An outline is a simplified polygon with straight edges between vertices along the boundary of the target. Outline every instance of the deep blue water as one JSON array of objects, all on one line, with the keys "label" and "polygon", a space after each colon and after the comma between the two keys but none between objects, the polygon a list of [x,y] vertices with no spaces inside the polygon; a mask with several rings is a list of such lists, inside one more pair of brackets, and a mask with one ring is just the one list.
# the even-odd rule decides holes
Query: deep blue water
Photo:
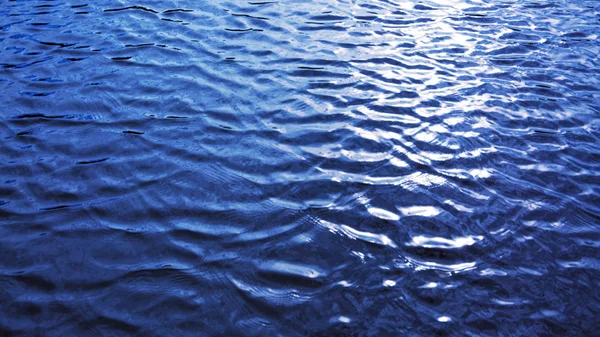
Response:
[{"label": "deep blue water", "polygon": [[0,336],[599,336],[600,320],[600,2],[561,0],[417,0],[211,1],[186,0],[2,1],[0,12]]}]

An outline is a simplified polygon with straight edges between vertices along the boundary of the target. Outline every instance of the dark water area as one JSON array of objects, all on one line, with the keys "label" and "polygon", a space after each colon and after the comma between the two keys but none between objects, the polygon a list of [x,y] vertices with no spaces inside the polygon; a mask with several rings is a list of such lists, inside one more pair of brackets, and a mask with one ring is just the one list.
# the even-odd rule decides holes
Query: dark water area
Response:
[{"label": "dark water area", "polygon": [[0,336],[599,336],[600,321],[600,1],[539,0],[203,1],[10,1],[0,1]]}]

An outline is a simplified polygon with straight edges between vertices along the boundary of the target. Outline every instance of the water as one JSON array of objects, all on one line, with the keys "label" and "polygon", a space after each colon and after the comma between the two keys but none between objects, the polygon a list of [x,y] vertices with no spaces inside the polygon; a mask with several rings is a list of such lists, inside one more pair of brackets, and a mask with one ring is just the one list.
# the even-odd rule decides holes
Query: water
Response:
[{"label": "water", "polygon": [[600,287],[600,4],[595,1],[358,0],[268,1],[9,1],[0,4],[0,335],[100,336],[591,336],[599,332]]}]

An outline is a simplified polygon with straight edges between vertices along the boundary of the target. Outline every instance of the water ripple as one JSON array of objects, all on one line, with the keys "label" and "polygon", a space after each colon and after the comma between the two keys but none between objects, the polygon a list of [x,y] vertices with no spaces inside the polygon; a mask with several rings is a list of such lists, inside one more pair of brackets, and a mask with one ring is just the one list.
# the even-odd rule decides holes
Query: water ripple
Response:
[{"label": "water ripple", "polygon": [[92,3],[63,1],[8,1],[0,8],[0,212],[0,335],[320,336],[355,335],[461,336],[532,335],[591,336],[596,332],[598,311],[600,190],[600,42],[600,7],[594,1],[487,1],[483,0],[371,1],[322,0],[306,1],[162,1],[103,0]]}]

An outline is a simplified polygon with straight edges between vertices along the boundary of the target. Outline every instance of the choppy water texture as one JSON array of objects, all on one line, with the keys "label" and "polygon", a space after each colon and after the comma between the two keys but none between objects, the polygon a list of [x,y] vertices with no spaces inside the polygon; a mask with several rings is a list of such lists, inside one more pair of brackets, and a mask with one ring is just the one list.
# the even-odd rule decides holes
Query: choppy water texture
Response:
[{"label": "choppy water texture", "polygon": [[567,0],[299,1],[11,1],[3,0],[0,11],[0,335],[102,336],[591,336],[599,332],[600,287],[600,2]]}]

